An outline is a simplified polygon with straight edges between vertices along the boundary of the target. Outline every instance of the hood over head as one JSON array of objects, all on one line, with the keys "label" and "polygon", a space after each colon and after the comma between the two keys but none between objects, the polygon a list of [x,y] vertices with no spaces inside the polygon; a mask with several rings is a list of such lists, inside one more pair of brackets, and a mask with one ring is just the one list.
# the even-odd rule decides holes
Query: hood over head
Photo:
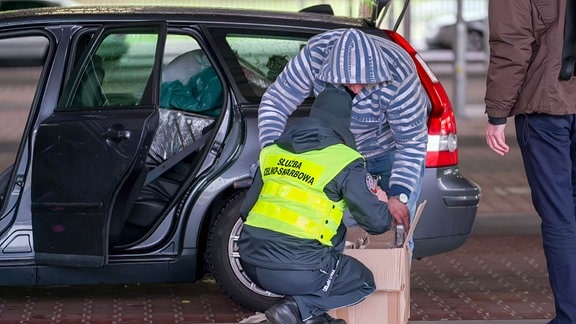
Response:
[{"label": "hood over head", "polygon": [[317,117],[327,122],[335,132],[340,134],[350,132],[350,127],[352,111],[352,100],[349,94],[345,90],[337,88],[327,88],[316,97],[309,114],[310,117]]},{"label": "hood over head", "polygon": [[360,30],[350,28],[344,31],[340,38],[336,41],[327,59],[320,68],[318,79],[328,83],[337,84],[369,84],[386,82],[391,78],[386,61],[381,49],[374,43],[370,37]]}]

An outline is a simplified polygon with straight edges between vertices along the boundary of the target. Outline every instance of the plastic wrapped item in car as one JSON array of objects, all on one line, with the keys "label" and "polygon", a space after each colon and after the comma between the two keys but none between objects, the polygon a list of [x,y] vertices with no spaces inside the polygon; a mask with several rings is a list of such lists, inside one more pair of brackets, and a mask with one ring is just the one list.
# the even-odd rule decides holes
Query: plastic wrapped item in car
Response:
[{"label": "plastic wrapped item in car", "polygon": [[212,116],[218,116],[220,113],[220,107],[222,104],[222,85],[213,67],[209,67],[194,75],[185,83],[178,80],[162,83],[160,95],[160,106],[168,108],[175,108],[187,111],[200,113]]},{"label": "plastic wrapped item in car", "polygon": [[199,73],[203,70],[212,66],[204,52],[200,49],[195,49],[179,55],[173,59],[163,68],[162,75],[162,83],[171,82],[177,80],[181,81],[182,83],[186,83],[190,77]]},{"label": "plastic wrapped item in car", "polygon": [[160,109],[159,125],[148,155],[148,165],[158,165],[182,150],[186,146],[194,142],[201,136],[203,129],[212,123],[215,117],[219,115],[222,103],[222,84],[210,62],[202,50],[197,49],[182,54],[173,59],[163,70],[160,94],[160,106],[165,109]]},{"label": "plastic wrapped item in car", "polygon": [[215,70],[202,50],[197,49],[182,54],[173,59],[163,70],[160,94],[160,103],[161,107],[178,109],[186,111],[202,113],[203,115],[216,116],[220,115],[220,108],[222,104],[222,84]]},{"label": "plastic wrapped item in car", "polygon": [[164,109],[160,109],[159,113],[159,125],[149,151],[147,163],[153,165],[159,164],[180,151],[186,146],[191,144],[202,135],[203,129],[214,122],[214,118],[176,110]]}]

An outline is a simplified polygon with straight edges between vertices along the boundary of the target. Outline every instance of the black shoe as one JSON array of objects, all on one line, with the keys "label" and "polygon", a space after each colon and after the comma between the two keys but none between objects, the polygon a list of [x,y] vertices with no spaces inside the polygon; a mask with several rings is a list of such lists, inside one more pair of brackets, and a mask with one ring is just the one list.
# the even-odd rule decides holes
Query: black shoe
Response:
[{"label": "black shoe", "polygon": [[309,319],[304,322],[306,324],[346,324],[346,321],[341,319],[336,319],[326,313],[313,317]]},{"label": "black shoe", "polygon": [[268,308],[265,312],[266,318],[270,324],[301,324],[302,322],[298,308],[296,303],[292,297],[286,297],[282,299],[282,300]]}]

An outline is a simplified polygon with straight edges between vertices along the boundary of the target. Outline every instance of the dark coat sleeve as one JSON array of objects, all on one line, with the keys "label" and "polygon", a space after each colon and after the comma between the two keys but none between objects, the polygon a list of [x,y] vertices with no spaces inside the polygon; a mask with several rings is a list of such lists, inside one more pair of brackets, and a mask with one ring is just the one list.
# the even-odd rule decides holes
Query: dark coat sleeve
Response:
[{"label": "dark coat sleeve", "polygon": [[329,198],[335,201],[342,199],[346,202],[348,208],[358,225],[371,234],[380,234],[390,230],[392,218],[388,208],[387,203],[380,201],[368,188],[365,180],[367,173],[362,160],[358,159],[350,164],[336,177],[326,186],[325,192]]}]

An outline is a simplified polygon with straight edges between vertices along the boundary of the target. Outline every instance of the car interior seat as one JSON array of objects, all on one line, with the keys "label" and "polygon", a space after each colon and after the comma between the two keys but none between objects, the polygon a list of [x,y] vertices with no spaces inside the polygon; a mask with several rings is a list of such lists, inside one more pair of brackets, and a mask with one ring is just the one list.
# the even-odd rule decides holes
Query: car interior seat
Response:
[{"label": "car interior seat", "polygon": [[110,245],[114,244],[121,241],[123,237],[122,233],[131,210],[133,209],[136,200],[142,188],[146,178],[147,172],[144,170],[135,170],[129,177],[126,183],[120,191],[118,198],[115,201],[115,206],[113,206],[109,227],[109,231],[108,238]]},{"label": "car interior seat", "polygon": [[[202,134],[203,129],[214,122],[216,115],[213,113],[221,107],[222,97],[221,85],[211,64],[202,50],[196,49],[179,55],[166,65],[162,73],[162,84],[160,96],[160,122],[148,156],[148,164],[157,165],[174,155],[185,147],[196,141]],[[218,86],[210,86],[206,81],[214,83],[218,81]],[[198,91],[210,93],[198,93]],[[199,76],[204,79],[198,80]]]},{"label": "car interior seat", "polygon": [[[127,216],[121,239],[116,245],[120,246],[137,242],[144,237],[161,219],[164,210],[176,194],[181,185],[188,177],[194,168],[195,157],[208,141],[214,125],[215,117],[203,115],[201,111],[197,112],[186,111],[186,107],[177,106],[181,102],[185,102],[187,98],[181,100],[173,97],[181,93],[177,91],[161,91],[160,101],[159,124],[148,155],[147,164],[149,169],[148,174],[143,183],[143,188],[139,193]],[[162,73],[162,85],[174,82],[185,85],[191,80],[208,69],[213,68],[202,50],[195,50],[181,54],[167,64]],[[173,100],[167,100],[166,94]]]}]

